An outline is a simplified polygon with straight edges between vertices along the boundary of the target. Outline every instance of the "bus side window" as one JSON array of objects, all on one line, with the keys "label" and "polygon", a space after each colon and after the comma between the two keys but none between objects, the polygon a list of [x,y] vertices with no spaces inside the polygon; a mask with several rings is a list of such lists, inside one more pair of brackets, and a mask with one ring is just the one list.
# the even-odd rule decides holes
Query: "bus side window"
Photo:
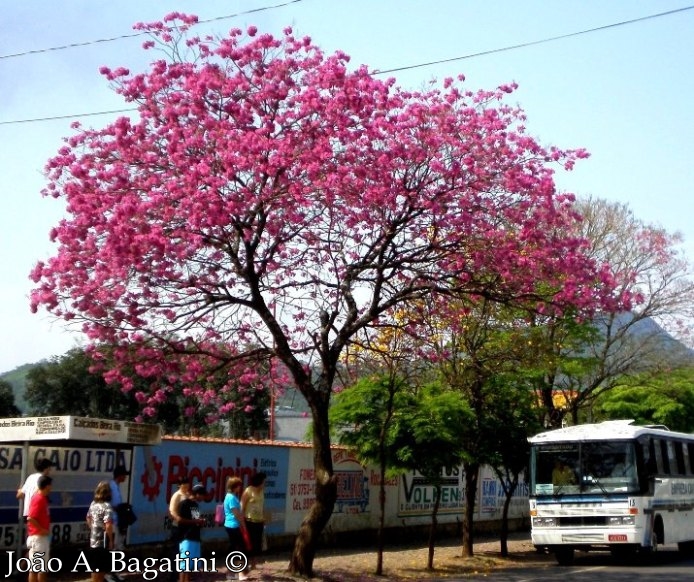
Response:
[{"label": "bus side window", "polygon": [[644,447],[645,463],[645,467],[647,475],[652,476],[658,473],[658,469],[659,470],[655,452],[657,448],[653,439],[650,437]]},{"label": "bus side window", "polygon": [[663,455],[664,463],[666,470],[667,474],[678,474],[673,441],[668,440],[662,440],[663,450]]},{"label": "bus side window", "polygon": [[681,475],[685,475],[687,473],[687,469],[685,465],[685,461],[683,447],[683,443],[679,442],[674,442],[674,453],[676,460],[677,473]]},{"label": "bus side window", "polygon": [[691,475],[694,474],[694,465],[691,463],[694,463],[694,444],[690,443],[684,446],[685,450],[685,459],[689,459],[686,466],[687,470],[687,474]]},{"label": "bus side window", "polygon": [[655,473],[658,474],[665,474],[666,472],[664,464],[664,460],[667,459],[666,455],[663,455],[664,447],[664,443],[661,442],[660,439],[653,439],[652,441],[655,464],[656,468]]},{"label": "bus side window", "polygon": [[659,442],[661,453],[661,459],[662,473],[667,475],[671,474],[671,470],[669,457],[667,443],[666,441],[661,439]]}]

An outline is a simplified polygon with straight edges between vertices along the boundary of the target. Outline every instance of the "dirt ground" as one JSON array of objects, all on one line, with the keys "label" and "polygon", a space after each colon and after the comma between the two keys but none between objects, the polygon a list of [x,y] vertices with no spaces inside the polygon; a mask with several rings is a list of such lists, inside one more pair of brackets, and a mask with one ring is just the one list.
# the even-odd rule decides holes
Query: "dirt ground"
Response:
[{"label": "dirt ground", "polygon": [[[382,582],[386,580],[395,582],[432,581],[455,577],[463,577],[474,574],[483,574],[506,568],[541,568],[553,565],[554,561],[551,556],[537,552],[531,543],[528,533],[514,533],[509,540],[509,556],[505,558],[500,557],[500,545],[498,539],[487,535],[476,538],[474,546],[474,556],[462,558],[460,539],[441,540],[436,547],[433,572],[426,570],[428,549],[423,542],[409,545],[387,546],[384,555],[384,576],[375,576],[376,557],[375,548],[320,549],[314,563],[315,581],[330,582]],[[268,554],[261,565],[251,572],[249,580],[269,582],[295,582],[302,579],[289,576],[286,571],[289,558],[289,552]],[[220,563],[217,572],[199,573],[191,575],[191,582],[218,582],[235,578]],[[142,574],[127,574],[123,577],[126,582],[139,582],[145,580]],[[160,574],[153,579],[168,582],[169,574]],[[83,576],[70,578],[74,582],[85,582],[89,579]]]},{"label": "dirt ground", "polygon": [[[352,548],[344,550],[333,549],[320,551],[314,563],[315,579],[326,582],[373,582],[387,580],[397,582],[411,582],[415,580],[436,580],[473,574],[480,574],[505,568],[518,567],[542,567],[555,563],[551,556],[537,552],[531,543],[528,533],[513,534],[509,542],[509,557],[501,558],[499,539],[487,536],[477,538],[474,544],[474,556],[462,558],[460,540],[449,539],[441,542],[436,547],[433,572],[426,569],[428,550],[425,544],[403,545],[387,547],[384,553],[384,576],[375,576],[376,556],[374,548]],[[253,580],[274,581],[291,581],[296,580],[285,573],[289,554],[281,556],[269,556],[265,563],[253,573]]]}]

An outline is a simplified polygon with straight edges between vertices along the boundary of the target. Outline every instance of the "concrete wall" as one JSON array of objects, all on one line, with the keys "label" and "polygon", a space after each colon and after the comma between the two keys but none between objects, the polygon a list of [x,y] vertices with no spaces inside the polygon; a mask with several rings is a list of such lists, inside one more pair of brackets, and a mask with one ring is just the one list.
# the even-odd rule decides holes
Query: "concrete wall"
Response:
[{"label": "concrete wall", "polygon": [[[225,540],[224,528],[213,525],[214,507],[224,499],[227,478],[236,474],[246,481],[256,470],[267,473],[265,504],[270,520],[267,527],[270,542],[290,539],[294,535],[314,497],[314,480],[312,450],[307,444],[258,442],[164,437],[161,444],[147,447],[136,446],[132,452],[74,446],[54,447],[30,447],[28,462],[32,468],[35,456],[47,456],[59,464],[53,471],[54,485],[51,500],[53,546],[84,544],[87,538],[85,516],[97,482],[109,478],[117,460],[131,467],[132,474],[121,487],[124,498],[129,498],[138,519],[128,532],[128,543],[132,545],[158,543],[168,539],[170,524],[167,515],[168,503],[178,477],[184,475],[204,484],[210,493],[201,508],[212,526],[204,529],[204,540]],[[379,475],[375,467],[362,467],[349,451],[335,447],[332,458],[339,485],[335,510],[325,530],[326,537],[376,530],[378,523],[378,497]],[[386,527],[396,530],[417,530],[429,524],[433,498],[433,487],[418,474],[412,473],[386,481]],[[18,504],[15,494],[21,478],[22,448],[15,445],[0,446],[0,549],[15,549],[19,532]],[[489,467],[481,470],[476,503],[475,519],[479,524],[499,521],[504,499],[502,488]],[[464,471],[459,467],[446,473],[438,523],[454,528],[460,523],[464,501]],[[528,486],[522,482],[511,506],[511,517],[521,521],[528,516]]]}]

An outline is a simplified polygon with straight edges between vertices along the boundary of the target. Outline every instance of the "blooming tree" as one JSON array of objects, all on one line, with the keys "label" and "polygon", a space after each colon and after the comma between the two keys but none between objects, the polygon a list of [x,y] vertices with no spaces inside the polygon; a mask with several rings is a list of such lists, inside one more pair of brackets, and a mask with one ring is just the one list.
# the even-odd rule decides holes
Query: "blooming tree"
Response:
[{"label": "blooming tree", "polygon": [[[47,166],[47,195],[66,200],[67,217],[50,232],[57,249],[54,256],[33,269],[32,309],[42,307],[59,317],[80,322],[92,343],[113,346],[115,362],[107,377],[131,389],[125,368],[158,380],[158,389],[138,395],[145,417],[166,399],[171,386],[185,384],[187,393],[209,404],[240,383],[256,390],[269,382],[259,371],[258,360],[275,358],[286,372],[309,403],[313,424],[316,501],[300,528],[290,567],[296,573],[311,574],[317,538],[332,513],[336,492],[330,449],[327,411],[339,358],[354,336],[397,308],[433,294],[476,294],[506,302],[534,294],[538,278],[553,290],[551,306],[571,305],[586,310],[604,300],[609,281],[583,253],[583,241],[568,234],[575,219],[571,196],[556,194],[552,168],[570,168],[584,152],[544,148],[524,133],[522,112],[501,101],[514,87],[476,92],[462,90],[462,77],[422,93],[397,89],[393,80],[377,80],[364,65],[349,71],[346,54],[325,55],[307,38],[296,38],[288,28],[279,39],[251,28],[217,39],[192,36],[193,17],[174,13],[159,23],[137,26],[152,35],[145,48],[159,48],[163,54],[146,73],[132,74],[125,69],[101,70],[127,102],[136,104],[138,113],[95,130],[79,127]],[[230,387],[210,391],[207,379],[228,373]]]}]

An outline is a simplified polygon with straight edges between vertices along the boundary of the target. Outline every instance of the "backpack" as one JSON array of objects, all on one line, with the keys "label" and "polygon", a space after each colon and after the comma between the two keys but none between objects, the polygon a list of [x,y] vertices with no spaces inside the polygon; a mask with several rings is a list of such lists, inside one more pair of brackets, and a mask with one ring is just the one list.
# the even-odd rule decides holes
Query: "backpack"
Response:
[{"label": "backpack", "polygon": [[115,507],[115,511],[117,515],[119,529],[125,529],[135,523],[137,519],[137,517],[134,512],[131,504],[127,503],[121,503]]}]

